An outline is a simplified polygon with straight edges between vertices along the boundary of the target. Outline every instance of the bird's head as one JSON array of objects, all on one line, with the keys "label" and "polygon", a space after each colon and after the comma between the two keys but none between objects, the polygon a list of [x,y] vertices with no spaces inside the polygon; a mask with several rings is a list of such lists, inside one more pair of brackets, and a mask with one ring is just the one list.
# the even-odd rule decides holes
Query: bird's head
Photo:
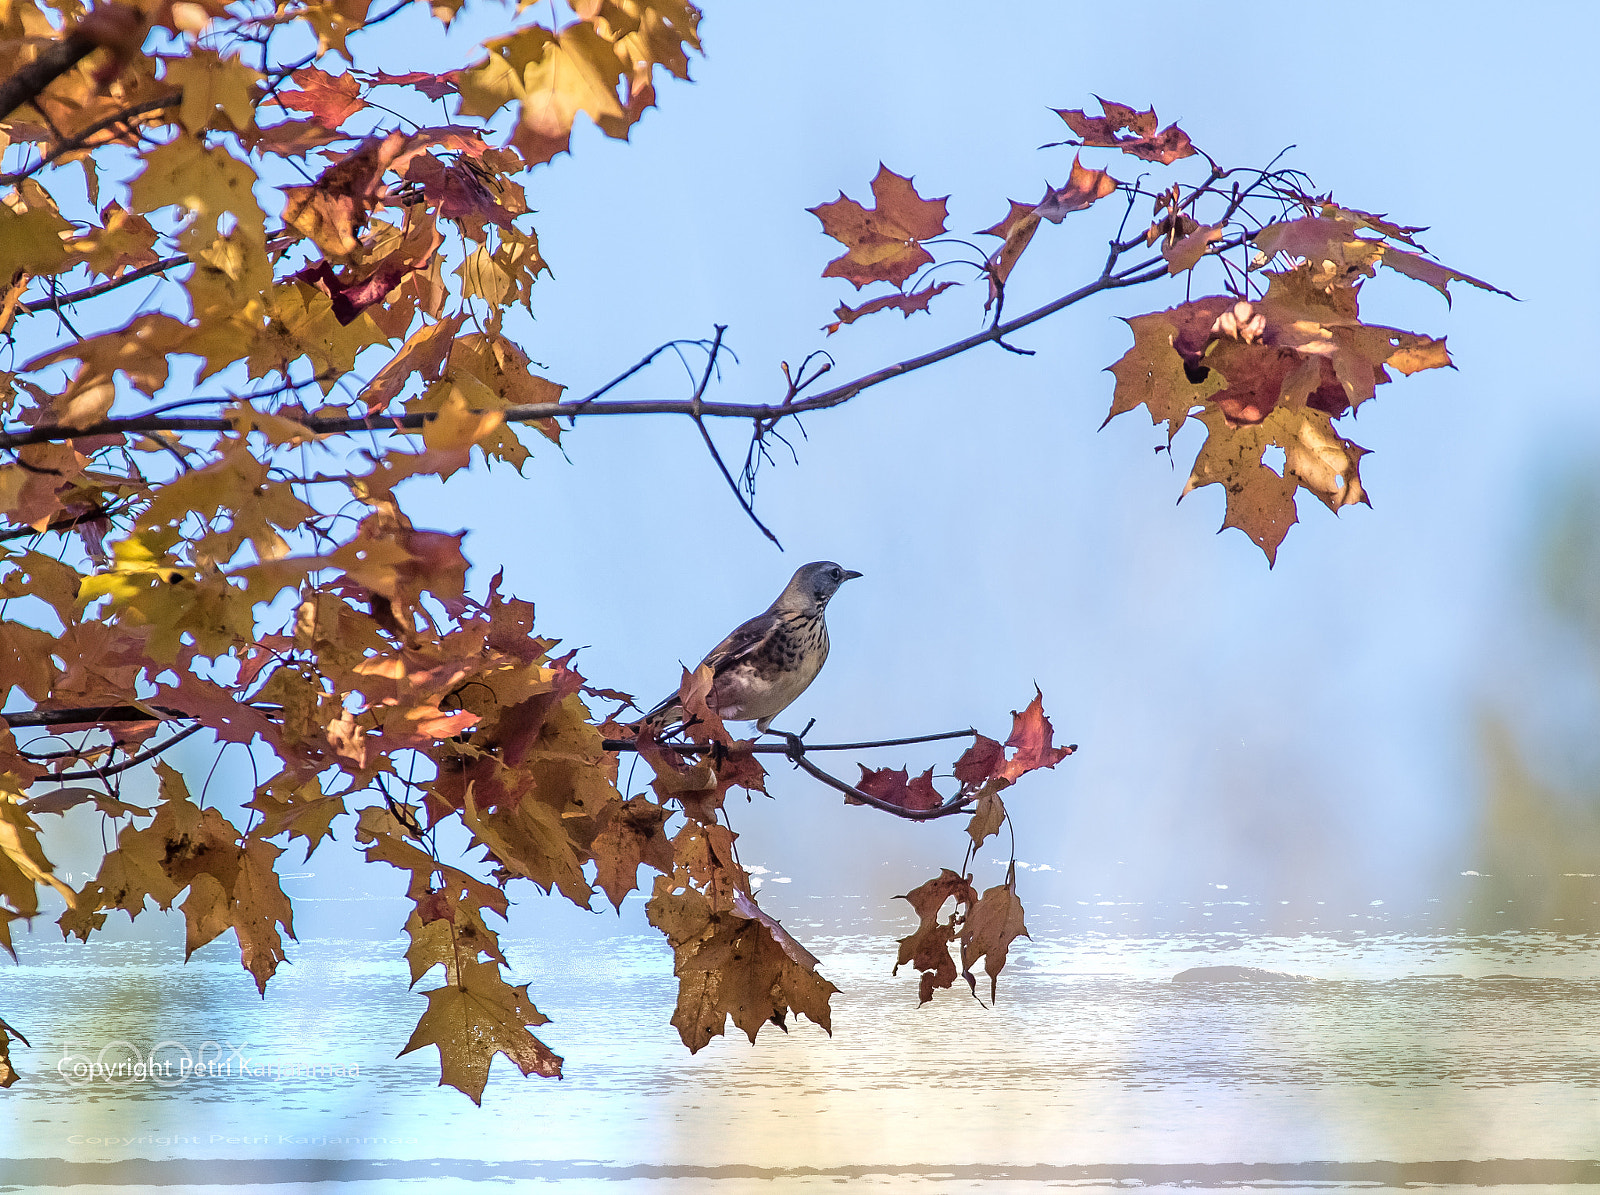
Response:
[{"label": "bird's head", "polygon": [[862,576],[859,572],[845,569],[832,561],[820,561],[807,564],[797,570],[779,601],[784,604],[792,603],[820,611],[844,582]]}]

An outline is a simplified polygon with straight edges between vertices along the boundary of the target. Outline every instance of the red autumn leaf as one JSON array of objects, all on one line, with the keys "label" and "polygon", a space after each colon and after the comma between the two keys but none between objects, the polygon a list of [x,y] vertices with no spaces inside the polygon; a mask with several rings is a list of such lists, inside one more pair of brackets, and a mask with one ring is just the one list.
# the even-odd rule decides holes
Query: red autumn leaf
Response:
[{"label": "red autumn leaf", "polygon": [[1004,751],[1001,744],[985,736],[979,735],[973,744],[957,761],[954,767],[954,776],[964,789],[980,786],[992,776],[1004,761]]},{"label": "red autumn leaf", "polygon": [[496,197],[469,165],[458,162],[449,165],[430,154],[423,153],[411,160],[405,168],[404,175],[408,180],[422,185],[426,197],[439,217],[465,221],[481,234],[484,225],[491,223],[505,229],[512,229],[512,214],[499,204]]},{"label": "red autumn leaf", "polygon": [[932,784],[932,768],[908,782],[908,770],[883,768],[871,770],[861,767],[862,775],[856,787],[871,796],[906,810],[921,811],[935,809],[944,802]]},{"label": "red autumn leaf", "polygon": [[900,287],[917,269],[933,260],[919,242],[941,235],[945,230],[947,197],[931,200],[918,196],[911,179],[894,173],[882,165],[872,184],[876,207],[870,210],[841,194],[838,200],[809,209],[820,220],[826,233],[847,246],[849,251],[829,264],[822,276],[841,277],[860,288],[872,282],[886,281]]},{"label": "red autumn leaf", "polygon": [[382,301],[410,273],[427,268],[443,239],[431,220],[423,220],[408,231],[394,250],[383,257],[365,264],[336,270],[324,259],[290,276],[318,288],[330,297],[334,315],[341,325],[349,325],[366,309]]},{"label": "red autumn leaf", "polygon": [[1088,145],[1115,147],[1127,139],[1117,135],[1125,130],[1131,133],[1133,139],[1147,138],[1157,131],[1159,123],[1153,108],[1141,113],[1126,105],[1102,99],[1098,97],[1104,115],[1090,118],[1083,110],[1054,110]]},{"label": "red autumn leaf", "polygon": [[314,240],[326,255],[345,257],[359,252],[358,234],[369,212],[380,200],[384,174],[392,168],[399,169],[403,164],[402,155],[413,148],[411,138],[396,131],[383,138],[370,137],[326,169],[311,186],[282,187],[286,197],[283,218],[291,227]]},{"label": "red autumn leaf", "polygon": [[278,91],[276,99],[283,107],[310,113],[317,122],[330,130],[335,129],[348,117],[367,106],[361,95],[361,84],[353,73],[332,76],[312,65],[293,72],[291,77],[300,89]]},{"label": "red autumn leaf", "polygon": [[336,142],[353,140],[355,135],[326,128],[316,120],[289,120],[241,134],[241,138],[253,153],[271,153],[285,157],[302,158],[309,152]]},{"label": "red autumn leaf", "polygon": [[903,293],[884,296],[869,301],[854,309],[842,303],[835,311],[836,321],[824,326],[823,330],[830,336],[843,325],[852,323],[864,316],[888,309],[900,310],[905,317],[916,311],[927,311],[931,299],[954,284],[947,282],[932,285],[908,294]]},{"label": "red autumn leaf", "polygon": [[1099,199],[1111,193],[1120,184],[1104,170],[1091,170],[1083,166],[1076,156],[1067,183],[1060,188],[1047,188],[1045,196],[1034,210],[1039,217],[1058,223],[1064,216],[1072,212],[1086,209]]},{"label": "red autumn leaf", "polygon": [[1013,730],[1005,745],[1016,749],[1015,754],[996,769],[994,775],[1012,782],[1031,771],[1043,768],[1051,768],[1075,751],[1075,745],[1056,748],[1053,744],[1053,727],[1043,711],[1042,694],[1036,686],[1036,696],[1026,709],[1020,713],[1013,711]]},{"label": "red autumn leaf", "polygon": [[419,71],[415,71],[393,76],[382,71],[372,72],[366,75],[373,85],[409,86],[435,101],[459,92],[460,69],[435,74]]},{"label": "red autumn leaf", "polygon": [[[1167,164],[1197,153],[1188,136],[1174,124],[1157,133],[1158,121],[1153,108],[1142,113],[1125,105],[1099,99],[1104,115],[1090,118],[1083,110],[1055,110],[1081,140],[1082,146],[1117,148],[1141,159]],[[1121,135],[1125,129],[1130,135]]]}]

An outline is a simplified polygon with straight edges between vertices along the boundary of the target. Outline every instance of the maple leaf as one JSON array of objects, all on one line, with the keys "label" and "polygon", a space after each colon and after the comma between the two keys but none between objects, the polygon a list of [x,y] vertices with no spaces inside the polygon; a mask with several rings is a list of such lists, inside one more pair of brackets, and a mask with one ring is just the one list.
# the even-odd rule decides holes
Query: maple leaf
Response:
[{"label": "maple leaf", "polygon": [[1120,185],[1106,170],[1090,170],[1082,166],[1080,159],[1075,156],[1068,182],[1060,188],[1047,188],[1045,196],[1034,209],[1035,215],[1058,224],[1067,214],[1086,209],[1099,199],[1108,195]]},{"label": "maple leaf", "polygon": [[[1054,110],[1081,140],[1084,147],[1113,147],[1142,159],[1167,164],[1197,153],[1188,136],[1175,124],[1157,132],[1159,123],[1153,108],[1142,112],[1125,105],[1098,98],[1104,115],[1088,117],[1083,110]],[[1121,135],[1125,129],[1129,135]]]},{"label": "maple leaf", "polygon": [[1373,276],[1377,263],[1434,287],[1450,302],[1449,282],[1463,281],[1477,288],[1511,298],[1515,296],[1488,283],[1432,260],[1421,253],[1398,248],[1380,239],[1358,235],[1364,227],[1415,245],[1409,234],[1423,230],[1396,226],[1371,216],[1325,204],[1323,214],[1268,225],[1255,234],[1254,241],[1264,256],[1284,253],[1304,259],[1315,285],[1327,285],[1356,275]]},{"label": "maple leaf", "polygon": [[[678,1003],[671,1021],[692,1054],[724,1032],[729,1019],[754,1042],[760,1029],[769,1022],[785,1029],[788,1012],[798,1012],[831,1033],[829,998],[839,990],[815,971],[816,960],[755,905],[746,888],[736,889],[730,911],[718,911],[708,895],[688,884],[681,872],[658,878],[646,911],[651,923],[665,934],[675,953],[674,971],[680,983]],[[758,915],[748,916],[736,911],[742,908]]]},{"label": "maple leaf", "polygon": [[1036,204],[1026,204],[1010,199],[1008,215],[978,234],[1003,238],[1003,244],[987,259],[986,270],[989,283],[989,299],[986,303],[985,311],[999,295],[1015,266],[1037,230],[1040,220]]},{"label": "maple leaf", "polygon": [[894,294],[870,300],[855,309],[841,303],[835,310],[836,321],[823,326],[823,330],[831,336],[843,325],[852,323],[866,315],[889,309],[898,310],[906,317],[917,311],[928,311],[928,305],[932,298],[955,284],[946,282],[930,285],[920,290],[906,294]]},{"label": "maple leaf", "polygon": [[[942,798],[932,784],[933,772],[931,768],[909,783],[907,770],[883,768],[871,770],[861,766],[862,776],[855,786],[867,794],[907,810],[924,811],[936,808],[942,803]],[[860,803],[847,796],[847,802]]]},{"label": "maple leaf", "polygon": [[1022,904],[1015,894],[1014,866],[1005,884],[987,889],[966,916],[961,933],[961,972],[976,995],[976,981],[971,969],[979,957],[984,958],[985,970],[991,980],[991,1004],[995,1000],[998,975],[1005,965],[1011,943],[1019,936],[1028,937]]},{"label": "maple leaf", "polygon": [[643,797],[636,797],[623,802],[608,804],[600,823],[602,827],[589,846],[596,863],[596,882],[619,913],[624,896],[638,887],[637,874],[639,866],[647,863],[659,872],[670,873],[674,867],[672,846],[662,829],[669,811]]},{"label": "maple leaf", "polygon": [[348,812],[343,798],[337,795],[325,795],[320,781],[315,777],[301,783],[287,773],[282,774],[258,786],[252,799],[245,806],[262,814],[262,820],[254,832],[259,838],[270,839],[287,832],[291,838],[300,837],[306,840],[305,860],[309,858],[322,841],[332,837],[331,824],[334,818]]},{"label": "maple leaf", "polygon": [[427,268],[444,239],[430,214],[423,214],[410,221],[403,235],[380,242],[386,253],[375,254],[362,264],[336,269],[327,261],[319,261],[291,276],[296,280],[310,284],[330,297],[333,314],[341,325],[350,325],[368,308],[383,301],[407,275]]},{"label": "maple leaf", "polygon": [[1043,711],[1042,692],[1036,687],[1036,696],[1023,712],[1013,711],[1013,731],[1004,746],[1015,749],[1015,754],[997,766],[993,774],[997,777],[1012,782],[1031,771],[1052,767],[1076,751],[1076,744],[1058,748],[1053,745],[1053,727]]},{"label": "maple leaf", "polygon": [[953,769],[954,778],[962,785],[964,790],[975,789],[989,779],[1004,760],[1004,752],[1001,744],[983,735],[977,735],[973,743],[956,762]]},{"label": "maple leaf", "polygon": [[12,1065],[10,1055],[10,1042],[13,1037],[31,1048],[31,1043],[16,1029],[0,1018],[0,1090],[10,1088],[20,1077]]},{"label": "maple leaf", "polygon": [[16,960],[16,953],[11,941],[9,923],[17,918],[30,919],[38,912],[37,884],[43,883],[54,887],[67,901],[70,911],[77,903],[75,891],[57,877],[38,840],[39,828],[13,792],[0,791],[0,903],[0,945]]},{"label": "maple leaf", "polygon": [[1481,280],[1443,265],[1419,254],[1388,247],[1380,260],[1381,264],[1406,276],[1424,282],[1438,290],[1446,299],[1448,304],[1451,300],[1448,286],[1451,281],[1463,281],[1477,288],[1514,299],[1514,295]]},{"label": "maple leaf", "polygon": [[823,277],[843,277],[859,289],[872,282],[886,281],[900,287],[917,269],[933,260],[920,242],[942,235],[945,230],[947,197],[931,200],[920,198],[910,177],[899,176],[880,163],[880,168],[871,185],[876,204],[872,210],[841,194],[838,200],[808,209],[822,224],[825,233],[847,246],[848,252],[830,263],[823,271]]},{"label": "maple leaf", "polygon": [[193,134],[185,134],[143,153],[144,170],[129,184],[134,209],[143,214],[171,204],[193,213],[195,222],[186,230],[185,239],[199,247],[218,240],[218,221],[229,213],[238,221],[237,230],[265,253],[264,215],[252,192],[257,177],[250,167],[221,148],[206,146]]},{"label": "maple leaf", "polygon": [[426,383],[438,382],[452,347],[452,342],[466,319],[465,313],[459,313],[436,322],[422,324],[372,379],[361,394],[370,414],[382,409],[399,394],[413,374],[420,374]]},{"label": "maple leaf", "polygon": [[1116,416],[1144,405],[1153,424],[1166,423],[1169,443],[1192,412],[1203,405],[1204,401],[1227,383],[1221,374],[1201,373],[1198,381],[1190,374],[1193,369],[1175,347],[1179,326],[1165,313],[1154,313],[1125,319],[1134,337],[1134,344],[1109,370],[1117,378],[1112,403],[1102,428]]},{"label": "maple leaf", "polygon": [[988,258],[986,272],[989,282],[989,296],[985,310],[998,298],[1018,260],[1031,241],[1042,218],[1058,223],[1069,213],[1085,209],[1114,190],[1120,184],[1104,170],[1087,170],[1076,156],[1067,183],[1059,189],[1046,184],[1045,196],[1036,204],[1023,204],[1011,199],[1008,215],[979,234],[1003,238],[1003,244]]},{"label": "maple leaf", "polygon": [[326,256],[339,260],[352,259],[362,251],[358,234],[381,195],[383,177],[390,168],[398,168],[412,141],[404,134],[395,131],[382,138],[368,137],[356,148],[338,157],[311,185],[285,187],[284,222],[314,241]]},{"label": "maple leaf", "polygon": [[360,82],[354,72],[333,76],[314,66],[307,66],[293,72],[290,77],[298,85],[298,89],[279,89],[272,100],[286,108],[310,113],[316,122],[327,129],[336,129],[350,116],[366,107]]},{"label": "maple leaf", "polygon": [[414,71],[394,76],[381,71],[366,72],[366,77],[375,85],[408,86],[418,91],[431,100],[438,101],[449,95],[458,94],[461,70],[451,70],[435,74],[419,71]]},{"label": "maple leaf", "polygon": [[1168,260],[1168,275],[1174,275],[1193,268],[1207,253],[1210,245],[1223,237],[1224,230],[1222,225],[1201,225],[1179,238],[1161,247],[1162,256]]},{"label": "maple leaf", "polygon": [[[1262,548],[1271,564],[1288,527],[1297,520],[1293,494],[1299,487],[1308,489],[1335,512],[1354,503],[1370,504],[1359,475],[1359,463],[1367,450],[1334,432],[1330,416],[1309,406],[1281,404],[1259,423],[1235,427],[1220,411],[1200,415],[1210,434],[1196,459],[1184,495],[1209,484],[1221,484],[1227,495],[1227,510],[1222,528],[1238,527]],[[1281,474],[1263,463],[1263,454],[1270,445],[1283,449],[1285,460]]]},{"label": "maple leaf", "polygon": [[429,1005],[399,1056],[431,1045],[438,1047],[441,1065],[440,1085],[454,1086],[479,1105],[494,1055],[503,1054],[524,1074],[561,1078],[562,1059],[526,1029],[549,1021],[528,999],[526,985],[513,987],[504,981],[498,962],[472,960],[459,963],[454,984],[425,992]]},{"label": "maple leaf", "polygon": [[[949,949],[955,934],[954,926],[961,904],[969,907],[979,899],[968,878],[964,878],[946,868],[939,875],[896,899],[906,899],[919,916],[918,930],[899,941],[899,954],[893,973],[897,974],[900,966],[910,964],[921,973],[919,985],[919,1004],[931,1001],[934,989],[951,987],[958,973]],[[958,906],[948,922],[940,922],[939,915],[945,904],[954,897]]]},{"label": "maple leaf", "polygon": [[407,180],[422,185],[425,196],[440,218],[463,221],[471,236],[483,240],[486,225],[493,224],[504,230],[512,229],[513,214],[500,204],[497,196],[485,183],[481,175],[465,162],[447,164],[431,154],[420,154],[409,162],[405,170]]},{"label": "maple leaf", "polygon": [[[247,131],[254,123],[257,86],[265,79],[261,73],[247,66],[236,56],[224,58],[215,51],[196,46],[186,56],[169,59],[166,64],[166,80],[182,90],[178,120],[194,135],[216,126],[229,131]],[[219,111],[223,120],[217,121]]]},{"label": "maple leaf", "polygon": [[101,227],[88,229],[68,242],[68,249],[83,260],[93,272],[113,277],[127,270],[150,265],[160,259],[153,249],[159,236],[153,227],[142,215],[128,211],[114,200],[100,212]]},{"label": "maple leaf", "polygon": [[313,120],[291,120],[264,127],[259,127],[240,138],[252,152],[269,153],[290,158],[302,159],[312,151],[338,142],[356,140],[355,135],[328,129]]}]

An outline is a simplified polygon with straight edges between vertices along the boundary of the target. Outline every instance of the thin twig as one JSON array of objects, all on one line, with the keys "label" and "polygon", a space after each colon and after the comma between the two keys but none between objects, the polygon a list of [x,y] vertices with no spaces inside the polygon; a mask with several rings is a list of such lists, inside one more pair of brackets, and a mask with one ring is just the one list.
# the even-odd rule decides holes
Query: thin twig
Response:
[{"label": "thin twig", "polygon": [[[805,751],[843,751],[909,745],[967,737],[978,737],[979,731],[968,729],[886,740],[828,744],[805,744]],[[691,755],[711,753],[714,749],[711,745],[700,743],[661,743],[663,749]],[[741,745],[737,751],[755,754],[788,754],[791,749],[788,745],[755,743],[747,746]],[[634,739],[608,739],[602,742],[603,750],[619,752],[638,750]],[[777,735],[783,732],[769,732]]]},{"label": "thin twig", "polygon": [[102,768],[91,768],[86,770],[65,772],[40,777],[38,782],[90,779],[100,778],[121,772],[153,759],[181,741],[206,728],[203,723],[197,723],[173,735],[163,742],[120,763]]},{"label": "thin twig", "polygon": [[907,820],[918,821],[933,820],[966,812],[976,799],[976,795],[958,796],[930,810],[909,810],[868,793],[828,773],[805,758],[807,748],[798,735],[787,734],[786,754],[796,765],[818,780],[843,793],[853,802],[863,803]]},{"label": "thin twig", "polygon": [[691,415],[707,448],[741,507],[759,530],[782,551],[782,545],[775,535],[755,514],[752,503],[748,500],[731,474],[705,424],[701,414],[702,397],[714,370],[727,325],[714,325],[715,332],[705,369],[691,399]]}]

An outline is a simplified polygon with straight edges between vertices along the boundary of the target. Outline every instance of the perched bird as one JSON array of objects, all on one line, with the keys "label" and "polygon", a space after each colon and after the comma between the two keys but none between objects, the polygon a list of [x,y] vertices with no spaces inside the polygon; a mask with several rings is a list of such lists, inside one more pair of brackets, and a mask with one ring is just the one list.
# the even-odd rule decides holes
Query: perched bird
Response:
[{"label": "perched bird", "polygon": [[[772,720],[800,696],[818,674],[829,653],[829,639],[823,615],[828,602],[844,582],[862,575],[827,560],[803,565],[767,610],[739,626],[705,657],[700,666],[712,668],[713,682],[706,704],[723,719],[755,721],[757,730],[766,733]],[[663,727],[684,717],[676,692],[647,713],[641,722]]]}]

